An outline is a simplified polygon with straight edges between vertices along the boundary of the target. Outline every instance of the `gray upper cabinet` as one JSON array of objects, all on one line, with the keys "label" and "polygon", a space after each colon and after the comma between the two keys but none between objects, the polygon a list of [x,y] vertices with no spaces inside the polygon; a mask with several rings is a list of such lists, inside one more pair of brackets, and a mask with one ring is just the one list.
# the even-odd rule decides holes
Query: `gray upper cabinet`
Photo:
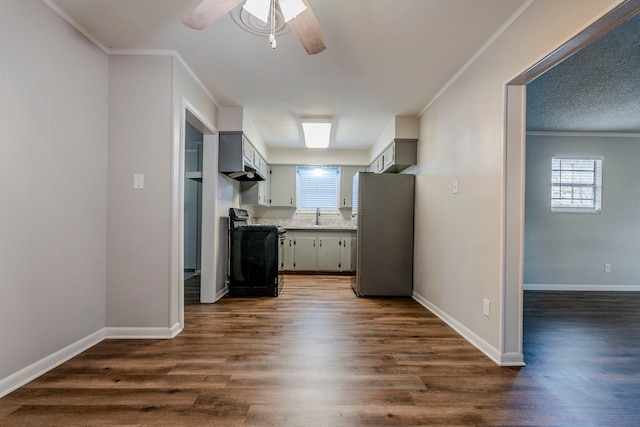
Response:
[{"label": "gray upper cabinet", "polygon": [[258,181],[267,179],[264,173],[266,167],[261,164],[266,163],[260,154],[255,149],[251,143],[241,131],[221,131],[219,134],[219,149],[218,168],[219,172],[225,174],[234,179],[241,180]]},{"label": "gray upper cabinet", "polygon": [[356,173],[360,171],[364,171],[365,167],[353,166],[342,166],[340,174],[340,199],[339,208],[351,208],[353,201],[353,177]]},{"label": "gray upper cabinet", "polygon": [[265,177],[265,181],[240,181],[240,203],[244,205],[269,206],[270,198],[270,187],[269,166],[262,156],[255,150],[252,151],[254,165],[256,169]]},{"label": "gray upper cabinet", "polygon": [[240,203],[244,205],[269,206],[269,180],[267,176],[267,180],[254,182],[255,181],[244,181],[240,182]]},{"label": "gray upper cabinet", "polygon": [[417,139],[395,139],[374,161],[370,166],[369,170],[376,173],[392,173],[399,172],[417,163]]},{"label": "gray upper cabinet", "polygon": [[270,167],[270,206],[275,207],[296,207],[296,167],[287,165],[274,165]]}]

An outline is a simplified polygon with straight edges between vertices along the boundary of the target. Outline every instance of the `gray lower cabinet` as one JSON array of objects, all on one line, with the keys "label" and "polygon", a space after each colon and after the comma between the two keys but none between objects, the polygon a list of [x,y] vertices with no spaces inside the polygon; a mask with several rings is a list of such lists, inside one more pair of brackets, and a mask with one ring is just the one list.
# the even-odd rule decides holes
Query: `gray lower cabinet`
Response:
[{"label": "gray lower cabinet", "polygon": [[281,244],[281,271],[308,271],[331,272],[355,272],[355,231],[338,231],[334,230],[324,231],[308,231],[287,231],[286,239]]},{"label": "gray lower cabinet", "polygon": [[294,242],[294,270],[299,271],[317,271],[317,257],[316,238],[309,236],[296,236]]},{"label": "gray lower cabinet", "polygon": [[342,242],[342,238],[338,237],[324,237],[320,236],[316,238],[317,250],[317,271],[340,271],[340,245]]},{"label": "gray lower cabinet", "polygon": [[340,260],[339,271],[346,272],[355,271],[356,262],[356,241],[355,237],[346,236],[340,239]]},{"label": "gray lower cabinet", "polygon": [[281,251],[279,255],[280,265],[280,271],[294,271],[294,238],[288,234],[287,234],[286,238],[280,242]]}]

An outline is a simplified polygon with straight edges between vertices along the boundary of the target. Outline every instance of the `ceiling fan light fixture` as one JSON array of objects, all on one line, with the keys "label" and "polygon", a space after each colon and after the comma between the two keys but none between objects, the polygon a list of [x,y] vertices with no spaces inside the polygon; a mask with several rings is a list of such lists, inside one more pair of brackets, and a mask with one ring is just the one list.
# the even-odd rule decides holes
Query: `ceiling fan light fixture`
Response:
[{"label": "ceiling fan light fixture", "polygon": [[280,8],[286,23],[287,22],[294,18],[301,13],[308,7],[304,4],[302,0],[279,0]]},{"label": "ceiling fan light fixture", "polygon": [[264,22],[268,22],[269,18],[269,13],[271,6],[271,0],[246,0],[245,5],[244,3],[243,8],[252,15]]},{"label": "ceiling fan light fixture", "polygon": [[303,117],[301,120],[306,148],[328,148],[330,141],[331,128],[332,122],[332,118],[328,117]]}]

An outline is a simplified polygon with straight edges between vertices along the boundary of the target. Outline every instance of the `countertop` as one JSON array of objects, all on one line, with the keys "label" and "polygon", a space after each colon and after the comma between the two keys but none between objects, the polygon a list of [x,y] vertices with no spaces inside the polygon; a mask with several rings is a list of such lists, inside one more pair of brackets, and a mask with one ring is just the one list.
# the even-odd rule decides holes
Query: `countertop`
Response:
[{"label": "countertop", "polygon": [[339,227],[328,225],[329,226],[318,225],[320,226],[310,225],[299,225],[295,226],[285,226],[286,231],[347,231],[357,231],[356,227]]}]

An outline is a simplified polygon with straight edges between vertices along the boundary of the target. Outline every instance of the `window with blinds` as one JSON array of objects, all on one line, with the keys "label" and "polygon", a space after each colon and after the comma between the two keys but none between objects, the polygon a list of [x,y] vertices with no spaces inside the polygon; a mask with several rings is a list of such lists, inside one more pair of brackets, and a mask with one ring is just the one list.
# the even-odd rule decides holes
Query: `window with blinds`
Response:
[{"label": "window with blinds", "polygon": [[321,167],[301,166],[297,168],[297,187],[298,213],[315,213],[318,207],[322,213],[338,213],[339,202],[340,167]]},{"label": "window with blinds", "polygon": [[581,159],[552,157],[551,186],[551,212],[594,213],[599,213],[601,209],[602,171],[602,159],[588,158]]}]

